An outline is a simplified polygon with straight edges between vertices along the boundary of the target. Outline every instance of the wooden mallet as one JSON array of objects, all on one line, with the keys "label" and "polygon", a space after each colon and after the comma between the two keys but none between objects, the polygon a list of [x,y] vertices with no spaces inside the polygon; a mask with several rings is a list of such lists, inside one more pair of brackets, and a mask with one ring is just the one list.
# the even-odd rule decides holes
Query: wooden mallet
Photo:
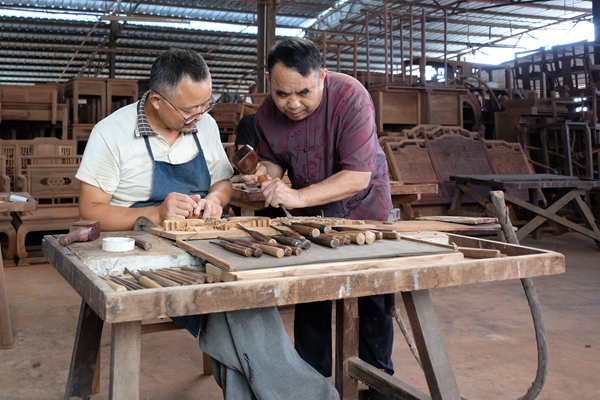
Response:
[{"label": "wooden mallet", "polygon": [[99,238],[100,234],[100,225],[99,221],[85,220],[81,220],[71,225],[69,232],[65,235],[59,238],[59,243],[64,246],[74,242],[86,242],[95,240]]}]

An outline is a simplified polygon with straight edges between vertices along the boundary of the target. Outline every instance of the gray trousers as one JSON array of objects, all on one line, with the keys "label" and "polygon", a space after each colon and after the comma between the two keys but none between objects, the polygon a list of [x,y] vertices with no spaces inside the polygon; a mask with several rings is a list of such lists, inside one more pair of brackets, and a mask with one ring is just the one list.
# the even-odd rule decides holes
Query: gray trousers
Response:
[{"label": "gray trousers", "polygon": [[333,385],[324,377],[299,357],[288,336],[278,311],[275,307],[263,308],[205,315],[205,324],[200,333],[200,348],[212,357],[211,363],[214,377],[223,391],[225,400],[294,400],[320,400],[339,399],[339,394]]}]

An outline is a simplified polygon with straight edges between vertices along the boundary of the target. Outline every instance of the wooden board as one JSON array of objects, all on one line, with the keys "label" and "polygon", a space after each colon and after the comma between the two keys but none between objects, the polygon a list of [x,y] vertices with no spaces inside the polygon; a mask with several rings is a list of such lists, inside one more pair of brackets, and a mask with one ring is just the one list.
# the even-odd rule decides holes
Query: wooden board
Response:
[{"label": "wooden board", "polygon": [[472,225],[487,224],[493,223],[497,224],[499,219],[490,217],[474,217],[452,216],[426,216],[424,217],[417,217],[416,220],[437,221],[451,222],[455,223]]},{"label": "wooden board", "polygon": [[404,257],[453,253],[454,251],[427,244],[420,244],[403,240],[379,240],[370,245],[362,245],[348,244],[335,249],[313,244],[309,250],[303,251],[301,255],[278,258],[267,255],[258,258],[252,257],[245,257],[228,251],[216,245],[210,243],[210,240],[191,240],[186,243],[205,253],[209,253],[217,259],[223,260],[228,265],[216,265],[228,270],[242,271],[293,266],[300,268],[304,265],[308,265],[320,263],[378,259],[396,257]]},{"label": "wooden board", "polygon": [[291,276],[302,276],[320,274],[333,274],[372,269],[399,268],[399,267],[414,268],[424,265],[444,264],[462,261],[464,257],[463,253],[456,251],[446,253],[430,255],[416,256],[409,256],[398,258],[382,259],[378,259],[378,263],[374,265],[366,265],[362,260],[354,261],[303,265],[263,269],[258,269],[242,271],[224,271],[223,269],[209,263],[206,264],[206,272],[226,282],[245,280],[264,279]]}]

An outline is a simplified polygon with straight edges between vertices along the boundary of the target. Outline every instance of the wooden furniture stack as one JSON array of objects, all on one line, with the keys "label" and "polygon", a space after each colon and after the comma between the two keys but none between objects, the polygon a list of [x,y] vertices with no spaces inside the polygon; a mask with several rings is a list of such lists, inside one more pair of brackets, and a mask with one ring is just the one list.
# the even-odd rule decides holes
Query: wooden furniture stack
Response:
[{"label": "wooden furniture stack", "polygon": [[[52,164],[73,163],[79,163],[71,159],[76,156],[76,143],[72,141],[59,140],[58,138],[44,138],[40,137],[30,140],[0,140],[0,191],[4,192],[21,191],[27,192],[27,188],[32,186],[26,182],[29,173],[28,168],[29,164],[37,164],[39,169],[44,170],[40,180],[52,174],[56,167]],[[8,239],[8,244],[4,254],[5,259],[14,259],[17,247],[24,248],[26,231],[29,225],[33,225],[33,230],[41,230],[46,227],[42,222],[48,218],[30,217],[31,223],[23,226],[19,237],[18,228],[22,224],[16,213],[14,218],[8,213],[1,213],[0,218],[0,232],[5,233]],[[51,217],[59,220],[66,215],[58,212]],[[70,222],[73,218],[72,213],[65,218]],[[22,250],[20,256],[26,254]],[[75,181],[74,174],[71,180]],[[38,201],[38,197],[33,197]],[[29,213],[20,213],[24,215]]]},{"label": "wooden furniture stack", "polygon": [[85,78],[73,78],[66,82],[64,96],[72,111],[71,121],[69,125],[67,138],[85,143],[88,139],[95,124],[119,108],[138,100],[138,85],[136,80]]},{"label": "wooden furniture stack", "polygon": [[[10,121],[25,121],[48,122],[54,129],[58,121],[62,126],[62,132],[63,138],[67,130],[67,105],[59,102],[59,98],[58,94],[59,90],[58,85],[37,85],[33,86],[11,85],[2,85],[0,88],[0,123],[10,123]],[[30,132],[28,136],[35,136],[36,132]]]}]

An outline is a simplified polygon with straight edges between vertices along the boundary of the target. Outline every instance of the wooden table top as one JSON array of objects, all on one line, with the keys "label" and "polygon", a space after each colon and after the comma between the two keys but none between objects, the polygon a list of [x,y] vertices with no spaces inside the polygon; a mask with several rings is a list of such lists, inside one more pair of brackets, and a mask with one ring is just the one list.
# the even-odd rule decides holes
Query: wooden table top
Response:
[{"label": "wooden table top", "polygon": [[[76,244],[79,249],[79,257],[75,254],[71,245],[62,247],[55,236],[45,236],[42,245],[45,257],[106,323],[115,323],[155,318],[287,305],[302,303],[425,289],[563,273],[565,267],[564,256],[559,253],[456,235],[449,235],[452,242],[459,246],[499,249],[506,257],[490,259],[464,259],[452,262],[429,259],[425,262],[402,262],[403,257],[391,257],[383,259],[373,259],[370,246],[362,246],[365,258],[354,262],[361,268],[350,270],[339,268],[350,263],[333,261],[316,264],[321,272],[302,276],[286,276],[271,278],[120,292],[115,291],[82,261],[82,251],[96,249],[97,245],[92,242]],[[136,262],[140,265],[156,255],[151,251],[140,253]],[[154,240],[149,233],[144,233],[147,240]],[[129,234],[121,231],[120,235]]]},{"label": "wooden table top", "polygon": [[600,187],[600,181],[584,180],[574,177],[561,175],[543,174],[519,174],[509,175],[493,174],[491,175],[468,175],[450,176],[450,179],[457,182],[486,186],[493,188],[504,189],[511,189],[566,188],[589,188]]},{"label": "wooden table top", "polygon": [[[37,209],[37,201],[31,197],[30,193],[24,192],[0,192],[0,212],[13,212],[28,211],[32,211]],[[16,195],[27,198],[26,202],[14,202],[9,201],[10,195]]]}]

